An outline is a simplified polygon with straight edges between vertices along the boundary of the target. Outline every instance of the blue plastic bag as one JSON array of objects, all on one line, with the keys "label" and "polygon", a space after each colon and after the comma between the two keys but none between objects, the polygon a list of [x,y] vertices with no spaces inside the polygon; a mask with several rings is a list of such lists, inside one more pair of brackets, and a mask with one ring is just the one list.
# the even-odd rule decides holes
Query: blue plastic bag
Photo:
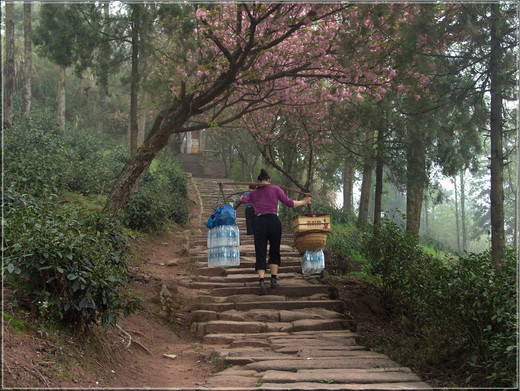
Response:
[{"label": "blue plastic bag", "polygon": [[210,229],[218,226],[227,225],[235,225],[235,209],[230,205],[228,204],[220,207],[217,207],[208,219],[206,223],[206,227]]}]

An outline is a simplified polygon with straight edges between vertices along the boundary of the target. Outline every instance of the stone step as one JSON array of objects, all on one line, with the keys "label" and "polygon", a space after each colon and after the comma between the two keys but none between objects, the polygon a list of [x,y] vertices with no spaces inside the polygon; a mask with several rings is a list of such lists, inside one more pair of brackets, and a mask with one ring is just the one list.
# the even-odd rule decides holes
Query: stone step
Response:
[{"label": "stone step", "polygon": [[[239,247],[243,252],[254,255],[255,253],[254,245],[254,241],[253,237],[241,235]],[[299,254],[294,247],[294,240],[291,238],[282,238],[281,245],[280,249],[281,253],[291,253],[299,256]],[[199,235],[190,237],[190,245],[193,247],[199,247],[207,250],[207,232]]]},{"label": "stone step", "polygon": [[[191,248],[190,250],[190,254],[193,259],[206,259],[208,250],[206,244],[202,245],[194,245],[190,243]],[[287,246],[281,246],[280,252],[282,263],[285,259],[290,258],[301,260],[301,255],[291,247]],[[255,253],[254,246],[244,245],[240,245],[239,247],[241,258],[247,257],[254,261],[255,257]]]},{"label": "stone step", "polygon": [[230,347],[242,347],[247,346],[268,347],[272,346],[278,349],[287,346],[293,346],[295,341],[301,346],[322,346],[331,340],[338,346],[348,345],[350,346],[355,344],[356,335],[349,330],[331,330],[309,331],[294,332],[290,334],[287,332],[271,332],[259,334],[230,333],[208,334],[204,336],[204,342],[209,344],[220,345],[229,344]]},{"label": "stone step", "polygon": [[[299,280],[293,280],[290,285],[281,284],[275,288],[270,288],[266,282],[267,293],[269,294],[276,293],[274,294],[290,297],[298,297],[311,296],[317,294],[326,294],[331,299],[336,299],[338,296],[337,290],[332,287],[324,285],[314,285],[297,283]],[[214,296],[227,296],[249,294],[260,294],[260,288],[257,283],[252,283],[252,286],[232,287],[223,287],[211,289],[210,294]]]},{"label": "stone step", "polygon": [[298,358],[290,360],[285,359],[281,359],[266,361],[260,361],[248,364],[243,367],[245,369],[252,369],[258,372],[264,372],[269,370],[286,371],[296,371],[308,369],[341,369],[345,370],[358,369],[383,368],[390,368],[399,366],[393,361],[383,355],[372,352],[367,352],[363,355],[346,359],[343,357],[336,358],[331,357],[310,359],[304,358]]},{"label": "stone step", "polygon": [[[230,302],[197,304],[193,307],[196,311],[201,310],[210,311],[216,313],[230,310],[247,311],[253,309],[264,309],[287,310],[296,310],[310,308],[320,308],[341,313],[344,313],[345,307],[345,302],[338,300],[285,300],[285,297],[279,297],[279,300],[273,301]],[[259,301],[267,296],[259,296]]]},{"label": "stone step", "polygon": [[[194,268],[194,276],[191,287],[200,289],[192,307],[192,330],[205,344],[215,346],[213,353],[223,362],[232,366],[208,378],[202,389],[249,389],[264,390],[291,389],[311,390],[420,389],[429,387],[407,368],[401,368],[398,364],[381,354],[373,352],[357,344],[356,335],[350,331],[357,325],[345,315],[345,302],[333,299],[338,297],[337,290],[322,284],[315,276],[302,276],[301,271],[301,256],[294,248],[294,235],[286,228],[282,236],[282,262],[279,274],[280,285],[274,289],[269,286],[269,273],[266,274],[267,295],[259,296],[257,276],[254,270],[255,256],[253,235],[246,235],[244,208],[238,208],[236,222],[240,232],[240,266],[207,268],[207,230],[204,226],[199,235],[193,235],[190,239],[190,253]],[[195,179],[204,203],[202,220],[203,224],[215,207],[223,202],[218,189],[218,179]],[[230,199],[237,198],[243,188],[225,188],[224,193]]]},{"label": "stone step", "polygon": [[[409,390],[426,389],[432,388],[427,384],[423,382],[411,382],[389,383],[363,384],[350,383],[348,384],[327,384],[327,381],[318,383],[302,382],[291,383],[289,389],[294,390],[318,390],[322,391],[335,390],[395,390],[407,389]],[[288,390],[288,385],[286,384],[272,383],[262,383],[254,389],[259,390]],[[215,387],[221,387],[217,383],[213,383]]]},{"label": "stone step", "polygon": [[[295,265],[301,264],[301,256],[298,255],[291,252],[281,252],[281,266],[288,265],[294,266]],[[207,248],[201,250],[201,249],[195,248],[194,251],[190,251],[190,258],[194,261],[203,263],[200,265],[194,265],[198,267],[205,267],[204,263],[207,263],[207,255],[208,251]],[[248,267],[254,266],[255,262],[255,256],[254,252],[246,251],[242,251],[239,247],[240,255],[240,265],[233,267],[237,267],[242,268],[244,264]]]},{"label": "stone step", "polygon": [[[301,259],[293,257],[282,257],[280,268],[280,273],[284,273],[285,267],[289,267],[293,270],[298,267],[301,272]],[[232,268],[249,269],[254,271],[255,262],[253,258],[249,257],[246,257],[241,254],[240,259],[240,264],[231,266],[214,266],[217,267],[224,267],[227,269]],[[201,269],[209,268],[207,258],[207,254],[200,254],[192,258],[195,263],[194,266]],[[269,271],[266,272],[269,273]]]},{"label": "stone step", "polygon": [[[296,356],[277,352],[272,352],[269,348],[245,347],[225,349],[219,349],[215,351],[227,363],[233,365],[244,365],[263,361],[280,360],[298,360],[300,359],[311,360],[323,358],[325,359],[344,360],[367,357],[368,351],[357,346],[350,346],[336,352],[336,355],[330,354],[325,355],[317,354]],[[406,377],[406,381],[414,380],[415,381],[421,381],[416,375]],[[311,377],[307,379],[303,378],[299,381],[309,381],[311,382],[316,381]],[[290,381],[291,377],[287,375],[285,383]],[[344,369],[337,369],[331,371],[344,372]],[[290,372],[279,371],[279,373],[294,373]],[[405,380],[403,375],[400,380]],[[272,377],[269,381],[273,382]],[[318,382],[324,378],[320,378]],[[318,369],[317,373],[321,372]],[[282,381],[276,381],[281,383]]]},{"label": "stone step", "polygon": [[334,311],[324,309],[319,306],[314,308],[307,308],[299,310],[282,310],[271,308],[260,309],[254,308],[242,311],[234,309],[225,310],[220,312],[204,310],[196,310],[192,312],[192,321],[196,322],[200,322],[218,320],[245,321],[254,321],[291,322],[304,319],[345,319],[344,315]]},{"label": "stone step", "polygon": [[[200,276],[195,277],[195,282],[216,283],[228,283],[232,284],[239,283],[249,283],[254,282],[258,284],[258,275],[252,268],[250,273],[245,274],[242,269],[242,274],[235,273],[231,273],[225,276]],[[283,277],[283,281],[296,278],[301,278],[301,274],[295,273],[287,273],[284,269]],[[268,277],[267,279],[267,284],[270,284]],[[266,275],[269,277],[269,274]]]},{"label": "stone step", "polygon": [[226,321],[217,320],[192,324],[191,331],[196,335],[200,337],[207,334],[230,333],[239,333],[252,334],[270,332],[287,332],[327,330],[345,329],[350,326],[348,321],[340,319],[302,319],[289,322],[271,322],[249,321]]},{"label": "stone step", "polygon": [[266,371],[262,379],[262,383],[286,383],[305,382],[337,384],[337,383],[344,384],[397,383],[411,382],[416,383],[421,382],[421,379],[407,368],[399,367],[394,368],[386,368],[350,369],[348,372],[343,369],[319,369],[301,370],[295,373],[291,372],[271,370]]},{"label": "stone step", "polygon": [[[207,262],[203,263],[198,263],[197,266],[193,272],[194,275],[199,276],[213,277],[220,276],[230,276],[236,274],[243,274],[245,269],[250,268],[252,273],[254,273],[254,266],[247,265],[241,261],[241,267],[207,267]],[[301,273],[301,266],[299,263],[296,265],[286,265],[284,261],[284,264],[282,268],[283,274],[296,273]],[[269,276],[269,272],[268,270],[266,276],[270,277]]]}]

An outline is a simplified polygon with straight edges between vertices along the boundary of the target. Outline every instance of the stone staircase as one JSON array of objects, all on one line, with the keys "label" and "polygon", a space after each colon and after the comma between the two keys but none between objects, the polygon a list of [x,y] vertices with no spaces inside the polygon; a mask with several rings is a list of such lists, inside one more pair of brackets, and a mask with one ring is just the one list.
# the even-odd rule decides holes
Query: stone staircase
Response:
[{"label": "stone staircase", "polygon": [[[279,272],[279,286],[273,289],[269,285],[269,273],[266,274],[267,295],[260,296],[257,275],[254,269],[254,252],[253,237],[245,235],[244,206],[237,210],[237,224],[241,232],[240,243],[241,262],[239,267],[207,267],[206,228],[190,237],[191,257],[195,264],[195,270],[190,286],[199,290],[196,307],[192,311],[192,331],[201,338],[204,346],[211,346],[220,361],[227,368],[209,378],[202,389],[255,389],[260,390],[283,389],[314,390],[379,389],[412,389],[431,388],[407,368],[401,366],[384,355],[373,352],[356,343],[356,335],[350,331],[353,322],[344,314],[344,303],[337,299],[337,290],[322,284],[314,277],[301,275],[300,256],[293,246],[293,233],[285,232],[282,239],[282,262]],[[222,179],[193,178],[194,182],[199,191],[203,205],[202,225],[218,203],[219,191],[217,182]],[[225,194],[239,193],[245,189],[225,187]]]},{"label": "stone staircase", "polygon": [[225,170],[222,160],[208,156],[205,156],[201,154],[181,154],[176,156],[183,170],[192,174],[193,177],[206,178],[223,178]]}]

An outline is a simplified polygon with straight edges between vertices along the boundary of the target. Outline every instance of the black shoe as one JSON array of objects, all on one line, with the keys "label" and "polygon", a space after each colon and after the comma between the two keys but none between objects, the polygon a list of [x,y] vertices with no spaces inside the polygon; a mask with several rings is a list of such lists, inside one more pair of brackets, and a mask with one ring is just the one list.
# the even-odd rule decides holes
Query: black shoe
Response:
[{"label": "black shoe", "polygon": [[275,288],[278,287],[278,282],[276,278],[271,278],[271,288]]},{"label": "black shoe", "polygon": [[260,286],[259,295],[261,296],[266,295],[266,288],[263,280],[260,281]]}]

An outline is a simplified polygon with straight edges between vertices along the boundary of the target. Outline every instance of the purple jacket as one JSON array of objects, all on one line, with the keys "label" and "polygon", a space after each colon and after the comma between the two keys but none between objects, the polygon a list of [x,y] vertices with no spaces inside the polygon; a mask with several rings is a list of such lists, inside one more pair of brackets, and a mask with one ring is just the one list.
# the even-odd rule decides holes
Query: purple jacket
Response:
[{"label": "purple jacket", "polygon": [[278,213],[278,200],[288,207],[294,207],[294,201],[286,195],[286,194],[278,185],[268,185],[266,186],[260,187],[250,192],[242,197],[242,202],[247,203],[252,202],[255,214],[263,214]]}]

